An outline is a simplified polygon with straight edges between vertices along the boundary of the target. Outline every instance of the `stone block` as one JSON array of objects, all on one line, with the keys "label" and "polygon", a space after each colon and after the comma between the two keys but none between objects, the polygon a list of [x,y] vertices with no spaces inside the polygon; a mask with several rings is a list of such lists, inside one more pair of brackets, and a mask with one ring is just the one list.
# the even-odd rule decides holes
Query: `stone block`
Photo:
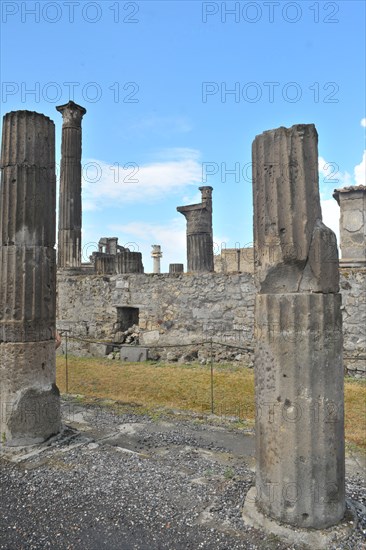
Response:
[{"label": "stone block", "polygon": [[121,361],[132,362],[136,362],[147,361],[148,357],[148,349],[140,346],[121,346],[120,353],[120,357]]},{"label": "stone block", "polygon": [[140,333],[140,339],[142,344],[147,345],[151,345],[158,344],[160,338],[160,334],[158,330],[151,330],[151,331]]}]

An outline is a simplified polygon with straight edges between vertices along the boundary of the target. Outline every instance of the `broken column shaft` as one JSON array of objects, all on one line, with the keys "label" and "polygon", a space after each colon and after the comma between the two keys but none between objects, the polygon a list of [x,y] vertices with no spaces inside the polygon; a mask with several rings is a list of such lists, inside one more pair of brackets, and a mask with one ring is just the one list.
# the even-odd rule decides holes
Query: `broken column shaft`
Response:
[{"label": "broken column shaft", "polygon": [[0,398],[1,404],[0,431],[3,444],[10,445],[32,444],[43,441],[60,430],[59,393],[55,384],[55,279],[56,273],[55,250],[55,204],[56,190],[55,167],[55,134],[54,123],[44,115],[27,111],[16,111],[4,115],[1,158],[2,177],[0,191],[0,376]]},{"label": "broken column shaft", "polygon": [[210,272],[214,271],[213,245],[212,216],[212,186],[204,186],[199,188],[202,195],[202,202],[198,204],[177,207],[177,211],[181,213],[186,217],[187,223],[187,272]]},{"label": "broken column shaft", "polygon": [[86,110],[72,101],[68,103],[57,107],[56,108],[63,116],[62,133],[60,186],[59,201],[58,255],[58,268],[79,268],[81,264],[81,234],[82,220],[81,197],[81,161],[82,141],[81,122]]},{"label": "broken column shaft", "polygon": [[314,125],[296,125],[289,129],[281,128],[265,132],[254,139],[253,146],[253,171],[255,275],[258,292],[255,307],[256,354],[255,359],[257,465],[256,470],[256,502],[259,509],[273,518],[295,526],[309,528],[326,528],[342,520],[345,511],[342,335],[337,248],[334,234],[322,222],[318,184],[318,166],[317,133]]}]

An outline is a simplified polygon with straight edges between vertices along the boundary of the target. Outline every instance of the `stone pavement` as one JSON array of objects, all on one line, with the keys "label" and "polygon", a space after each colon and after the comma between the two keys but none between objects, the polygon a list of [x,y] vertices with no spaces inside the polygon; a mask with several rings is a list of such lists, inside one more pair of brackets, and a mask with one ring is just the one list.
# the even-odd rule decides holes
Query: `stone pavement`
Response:
[{"label": "stone pavement", "polygon": [[[139,413],[139,407],[122,407],[118,410],[104,406],[82,404],[79,400],[70,398],[62,403],[63,419],[66,425],[61,437],[42,445],[15,450],[3,450],[0,465],[1,498],[0,503],[0,549],[5,550],[31,549],[120,550],[241,549],[305,549],[301,544],[290,546],[276,537],[250,527],[243,522],[242,509],[245,496],[254,482],[254,434],[250,431],[240,430],[231,423],[217,417],[184,416],[179,414],[149,416]],[[365,509],[366,494],[361,485],[364,467],[356,455],[347,458],[347,497],[359,503],[359,520]],[[360,521],[349,540],[329,549],[362,550],[366,525]]]}]

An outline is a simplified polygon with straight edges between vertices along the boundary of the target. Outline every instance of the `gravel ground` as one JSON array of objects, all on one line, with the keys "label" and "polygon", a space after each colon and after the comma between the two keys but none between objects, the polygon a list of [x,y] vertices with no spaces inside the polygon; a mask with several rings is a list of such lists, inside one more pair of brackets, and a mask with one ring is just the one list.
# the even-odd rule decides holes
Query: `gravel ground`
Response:
[{"label": "gravel ground", "polygon": [[[64,416],[67,426],[61,436],[48,445],[25,449],[15,455],[7,451],[0,461],[1,500],[0,505],[0,548],[8,550],[28,549],[123,550],[184,550],[289,549],[304,550],[304,546],[285,544],[275,537],[246,526],[242,519],[242,508],[246,493],[254,482],[254,436],[230,427],[203,424],[194,419],[173,417],[155,419],[131,413],[117,414],[108,408],[85,406],[69,401],[63,403]],[[366,548],[365,491],[362,487],[362,468],[354,460],[347,480],[347,496],[356,506],[359,522],[348,541],[332,546],[328,550],[360,550]]]}]

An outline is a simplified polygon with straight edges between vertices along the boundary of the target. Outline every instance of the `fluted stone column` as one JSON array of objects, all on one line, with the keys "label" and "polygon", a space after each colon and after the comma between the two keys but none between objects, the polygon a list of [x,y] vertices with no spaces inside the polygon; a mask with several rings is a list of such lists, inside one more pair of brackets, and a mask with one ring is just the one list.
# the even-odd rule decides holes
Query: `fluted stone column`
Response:
[{"label": "fluted stone column", "polygon": [[210,272],[214,271],[213,245],[212,216],[212,192],[213,188],[210,186],[204,186],[199,188],[202,196],[202,202],[198,204],[177,207],[177,211],[181,213],[186,217],[187,223],[187,272]]},{"label": "fluted stone column", "polygon": [[60,416],[59,393],[55,383],[55,276],[56,272],[55,251],[55,204],[56,190],[55,167],[55,134],[54,123],[44,115],[27,111],[15,111],[4,116],[3,125],[1,160],[2,175],[0,193],[0,397],[1,404],[0,429],[2,443],[8,445],[21,445],[42,442],[60,430]]},{"label": "fluted stone column", "polygon": [[62,132],[60,188],[59,199],[58,257],[58,268],[79,268],[81,264],[81,234],[82,220],[81,197],[81,167],[82,135],[81,128],[82,118],[87,110],[71,101],[66,104],[55,108],[61,113],[63,118]]},{"label": "fluted stone column", "polygon": [[360,185],[336,189],[333,194],[340,207],[340,246],[342,253],[341,266],[348,267],[366,267],[366,186]]},{"label": "fluted stone column", "polygon": [[169,272],[170,274],[177,273],[183,273],[184,271],[184,265],[182,264],[169,264]]},{"label": "fluted stone column", "polygon": [[142,260],[142,253],[138,252],[130,251],[127,247],[125,250],[121,251],[115,256],[116,260],[116,274],[133,273],[144,273],[144,268]]},{"label": "fluted stone column", "polygon": [[160,273],[161,271],[160,261],[162,256],[161,247],[160,245],[152,245],[152,250],[151,255],[153,259],[153,273]]},{"label": "fluted stone column", "polygon": [[344,464],[344,431],[341,302],[335,234],[322,223],[318,184],[317,132],[313,124],[267,131],[256,137],[253,143],[253,186],[254,208],[255,274],[258,293],[255,306],[255,328],[256,344],[255,363],[256,415],[256,503],[259,510],[274,519],[299,527],[319,529],[334,525],[342,519],[345,511]]}]

